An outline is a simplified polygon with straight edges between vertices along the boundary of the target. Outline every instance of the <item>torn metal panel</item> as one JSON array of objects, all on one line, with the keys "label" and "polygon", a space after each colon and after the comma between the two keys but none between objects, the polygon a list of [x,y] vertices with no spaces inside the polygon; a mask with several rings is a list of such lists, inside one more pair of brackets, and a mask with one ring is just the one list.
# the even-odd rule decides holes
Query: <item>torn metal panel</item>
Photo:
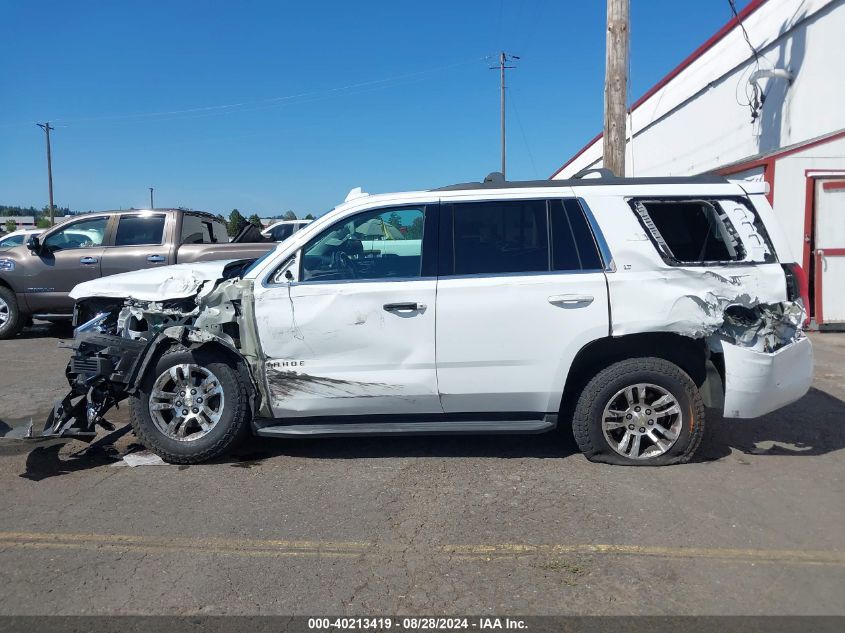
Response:
[{"label": "torn metal panel", "polygon": [[96,279],[78,284],[70,293],[71,298],[78,300],[90,297],[131,298],[147,301],[161,301],[195,296],[206,282],[219,280],[222,276],[224,269],[232,261],[208,261],[127,272]]}]

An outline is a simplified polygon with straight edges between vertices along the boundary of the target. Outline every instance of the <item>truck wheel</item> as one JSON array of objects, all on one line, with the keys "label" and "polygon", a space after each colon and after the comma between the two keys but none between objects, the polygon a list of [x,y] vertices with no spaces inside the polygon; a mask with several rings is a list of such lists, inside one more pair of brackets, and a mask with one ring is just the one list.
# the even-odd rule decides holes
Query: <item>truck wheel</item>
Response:
[{"label": "truck wheel", "polygon": [[705,413],[702,398],[695,384],[687,374],[675,364],[660,358],[646,357],[629,359],[615,363],[601,371],[588,382],[578,400],[573,421],[573,430],[577,445],[590,461],[622,465],[665,465],[688,462],[703,439]]},{"label": "truck wheel", "polygon": [[13,337],[23,328],[24,319],[20,313],[15,293],[9,288],[4,286],[0,286],[0,339],[8,339]]},{"label": "truck wheel", "polygon": [[178,348],[164,354],[144,381],[138,396],[130,399],[130,418],[132,426],[142,444],[168,462],[186,464],[199,463],[221,455],[229,449],[249,430],[248,389],[236,367],[205,354]]}]

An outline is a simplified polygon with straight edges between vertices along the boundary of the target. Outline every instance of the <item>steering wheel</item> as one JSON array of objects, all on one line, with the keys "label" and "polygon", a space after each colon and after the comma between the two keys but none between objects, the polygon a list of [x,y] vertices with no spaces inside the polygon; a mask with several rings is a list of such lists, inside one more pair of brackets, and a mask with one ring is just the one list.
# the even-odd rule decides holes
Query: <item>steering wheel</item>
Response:
[{"label": "steering wheel", "polygon": [[336,250],[333,254],[332,259],[332,267],[338,269],[343,269],[347,270],[352,278],[358,278],[357,268],[354,263],[348,255],[348,254],[340,250]]}]

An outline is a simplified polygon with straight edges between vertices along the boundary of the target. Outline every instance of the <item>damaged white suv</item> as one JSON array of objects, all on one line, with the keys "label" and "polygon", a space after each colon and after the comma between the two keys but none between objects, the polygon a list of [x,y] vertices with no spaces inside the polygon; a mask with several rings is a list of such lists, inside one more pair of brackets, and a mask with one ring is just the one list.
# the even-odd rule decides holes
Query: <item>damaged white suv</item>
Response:
[{"label": "damaged white suv", "polygon": [[134,430],[146,446],[171,462],[194,463],[221,455],[244,433],[275,437],[474,433],[536,433],[571,424],[579,447],[590,460],[619,464],[660,465],[689,461],[702,439],[706,406],[722,409],[726,418],[755,418],[796,400],[810,388],[812,347],[803,334],[805,279],[787,246],[760,185],[713,177],[644,179],[586,178],[565,181],[507,182],[493,174],[484,181],[410,193],[367,195],[355,189],[345,201],[257,261],[178,266],[112,276],[76,286],[78,328],[67,373],[72,390],[49,418],[43,436],[91,437],[107,408],[128,396]]}]

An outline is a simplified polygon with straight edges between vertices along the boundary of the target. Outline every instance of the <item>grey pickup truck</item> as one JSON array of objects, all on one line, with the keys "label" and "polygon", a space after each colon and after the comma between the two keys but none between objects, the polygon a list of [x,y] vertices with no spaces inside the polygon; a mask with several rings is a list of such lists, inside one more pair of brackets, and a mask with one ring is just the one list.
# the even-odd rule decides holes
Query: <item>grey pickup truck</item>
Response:
[{"label": "grey pickup truck", "polygon": [[67,221],[29,239],[27,243],[3,251],[0,255],[0,339],[7,339],[15,335],[35,317],[56,320],[72,317],[74,303],[67,293],[77,284],[100,277],[141,269],[203,261],[258,258],[276,245],[250,226],[230,242],[225,223],[212,214],[180,209],[156,209],[89,213]]}]

